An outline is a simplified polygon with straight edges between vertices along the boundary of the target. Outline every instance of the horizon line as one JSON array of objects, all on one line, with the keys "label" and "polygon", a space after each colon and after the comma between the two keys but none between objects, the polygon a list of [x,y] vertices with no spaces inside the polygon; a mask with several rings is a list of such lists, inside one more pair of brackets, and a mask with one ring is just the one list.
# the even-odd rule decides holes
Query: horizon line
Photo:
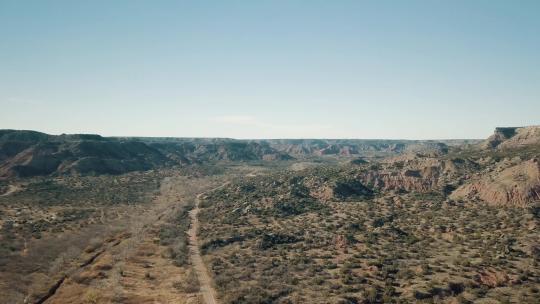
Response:
[{"label": "horizon line", "polygon": [[[447,141],[470,140],[483,140],[486,138],[379,138],[341,137],[343,138],[335,137],[292,137],[258,138],[244,137],[204,136],[159,136],[123,135],[105,135],[97,133],[77,133],[79,132],[71,133],[49,133],[37,130],[4,128],[6,129],[0,129],[0,131],[18,131],[35,132],[53,136],[72,135],[97,135],[106,138],[154,138],[183,139],[213,139],[236,140],[254,141],[261,140],[368,140],[407,141]],[[496,127],[499,128],[507,128],[505,127]]]}]

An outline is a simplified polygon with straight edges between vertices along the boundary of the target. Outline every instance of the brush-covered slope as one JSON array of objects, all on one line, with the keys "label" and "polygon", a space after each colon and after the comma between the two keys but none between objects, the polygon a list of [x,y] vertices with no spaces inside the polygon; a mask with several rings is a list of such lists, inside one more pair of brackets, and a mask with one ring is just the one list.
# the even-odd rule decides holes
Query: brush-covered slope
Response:
[{"label": "brush-covered slope", "polygon": [[461,145],[467,143],[477,143],[477,140],[452,140],[440,141],[418,140],[381,140],[375,139],[371,140],[357,139],[274,139],[272,140],[264,140],[258,141],[267,143],[272,147],[278,150],[296,157],[325,156],[329,155],[340,156],[370,155],[373,154],[395,154],[419,152],[424,153],[444,153],[448,152],[449,146]]},{"label": "brush-covered slope", "polygon": [[68,173],[87,174],[91,173],[100,174],[117,174],[132,171],[147,170],[167,163],[169,159],[158,150],[138,141],[126,141],[102,137],[98,135],[65,135],[55,136],[32,131],[3,130],[0,134],[0,177],[6,178],[13,177],[26,177],[39,175],[62,174]]},{"label": "brush-covered slope", "polygon": [[127,172],[148,170],[168,166],[220,161],[228,161],[287,160],[292,158],[285,153],[277,151],[265,143],[227,139],[187,139],[111,138],[86,134],[56,136],[33,131],[0,130],[0,178],[27,177],[42,175],[75,174],[119,174]]},{"label": "brush-covered slope", "polygon": [[475,159],[480,166],[450,197],[456,200],[469,200],[482,201],[494,205],[525,207],[540,201],[540,169],[538,162],[540,155],[540,126],[529,126],[527,127],[512,127],[496,128],[495,132],[479,146],[474,149],[461,151],[462,154]]},{"label": "brush-covered slope", "polygon": [[[472,202],[460,203],[449,200],[442,185],[481,167],[466,160],[438,160],[420,155],[408,159],[390,160],[385,163],[361,163],[356,165],[320,167],[291,172],[286,171],[252,178],[244,178],[201,196],[201,211],[199,217],[202,223],[199,235],[202,252],[223,303],[497,303],[496,299],[507,299],[509,303],[537,303],[537,287],[540,273],[535,265],[539,258],[537,224],[538,218],[526,208],[504,208]],[[396,174],[397,178],[370,185],[362,181],[366,174]]]},{"label": "brush-covered slope", "polygon": [[533,202],[540,201],[540,165],[537,158],[532,160],[521,161],[505,166],[501,164],[496,168],[478,176],[468,183],[465,184],[452,193],[451,197],[455,199],[478,199],[491,204],[502,205],[526,206]]}]

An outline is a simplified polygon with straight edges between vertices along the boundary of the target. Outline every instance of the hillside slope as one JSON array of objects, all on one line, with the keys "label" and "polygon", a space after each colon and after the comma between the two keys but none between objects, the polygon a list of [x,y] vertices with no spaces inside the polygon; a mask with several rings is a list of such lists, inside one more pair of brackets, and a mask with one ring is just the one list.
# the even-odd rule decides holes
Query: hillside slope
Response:
[{"label": "hillside slope", "polygon": [[118,174],[134,171],[143,171],[168,166],[182,165],[212,161],[243,161],[266,160],[283,160],[292,159],[289,155],[275,150],[268,145],[254,142],[231,140],[226,139],[211,141],[200,140],[184,141],[172,140],[168,141],[148,140],[133,138],[109,138],[96,135],[61,135],[57,136],[33,131],[0,130],[0,178],[25,177],[44,175],[73,174]]}]

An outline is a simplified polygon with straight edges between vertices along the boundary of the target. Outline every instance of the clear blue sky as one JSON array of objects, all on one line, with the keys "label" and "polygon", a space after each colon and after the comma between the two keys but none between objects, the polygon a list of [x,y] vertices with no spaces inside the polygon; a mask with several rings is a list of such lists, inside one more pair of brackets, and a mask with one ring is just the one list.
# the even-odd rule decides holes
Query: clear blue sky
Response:
[{"label": "clear blue sky", "polygon": [[442,138],[484,138],[497,126],[540,124],[540,1],[434,1],[156,1],[10,1],[0,0],[0,128],[31,129],[52,133],[96,133],[107,135],[236,137],[241,138]]}]

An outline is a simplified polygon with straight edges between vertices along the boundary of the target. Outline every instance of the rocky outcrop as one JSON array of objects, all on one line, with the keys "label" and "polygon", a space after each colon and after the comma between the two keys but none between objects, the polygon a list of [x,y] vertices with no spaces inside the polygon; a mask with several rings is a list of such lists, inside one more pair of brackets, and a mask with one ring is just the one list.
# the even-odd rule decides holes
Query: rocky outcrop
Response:
[{"label": "rocky outcrop", "polygon": [[540,165],[538,159],[535,158],[504,169],[483,174],[455,190],[450,197],[455,200],[464,199],[473,199],[481,200],[489,204],[498,205],[510,205],[523,207],[535,201],[540,201]]},{"label": "rocky outcrop", "polygon": [[503,142],[515,135],[516,131],[517,128],[513,127],[499,127],[495,129],[494,134],[493,134],[484,141],[481,145],[484,148],[495,148],[501,144]]},{"label": "rocky outcrop", "polygon": [[502,127],[496,128],[494,134],[492,135],[481,144],[481,148],[492,149],[513,149],[525,146],[534,145],[540,144],[540,126],[529,126],[527,127]]},{"label": "rocky outcrop", "polygon": [[468,172],[477,167],[477,164],[468,160],[457,158],[444,159],[432,157],[427,157],[420,154],[408,154],[388,159],[381,163],[382,168],[374,170],[369,170],[359,176],[363,184],[369,185],[377,189],[385,191],[391,190],[425,192],[443,190],[446,184],[450,184],[455,182]]},{"label": "rocky outcrop", "polygon": [[368,185],[372,185],[374,188],[385,191],[392,190],[400,190],[409,191],[426,192],[434,190],[438,187],[438,173],[423,175],[420,171],[412,170],[405,170],[403,171],[384,171],[380,172],[376,171],[371,171],[362,176],[362,181]]},{"label": "rocky outcrop", "polygon": [[499,149],[512,148],[517,148],[525,146],[534,145],[540,144],[540,126],[531,126],[529,127],[517,128],[514,135],[509,139],[501,143],[498,147]]}]

